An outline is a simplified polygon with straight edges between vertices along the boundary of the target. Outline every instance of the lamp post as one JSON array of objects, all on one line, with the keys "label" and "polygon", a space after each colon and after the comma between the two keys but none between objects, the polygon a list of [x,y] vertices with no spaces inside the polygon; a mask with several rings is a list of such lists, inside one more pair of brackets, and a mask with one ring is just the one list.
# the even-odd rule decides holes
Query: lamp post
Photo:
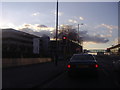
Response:
[{"label": "lamp post", "polygon": [[58,61],[57,63],[58,55],[58,39],[57,41],[58,37],[58,0],[57,1],[56,14],[56,49],[55,62],[56,67],[57,65]]},{"label": "lamp post", "polygon": [[78,25],[78,44],[79,42],[79,37],[80,39],[79,35],[80,31],[79,33],[79,25],[83,25],[83,23],[79,24]]},{"label": "lamp post", "polygon": [[78,44],[79,42],[79,23],[78,25]]}]

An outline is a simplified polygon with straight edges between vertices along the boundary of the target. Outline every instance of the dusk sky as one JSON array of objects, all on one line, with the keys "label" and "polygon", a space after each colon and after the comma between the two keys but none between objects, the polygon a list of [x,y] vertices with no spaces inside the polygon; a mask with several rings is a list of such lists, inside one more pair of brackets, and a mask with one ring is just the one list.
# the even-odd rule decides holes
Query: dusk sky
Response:
[{"label": "dusk sky", "polygon": [[[83,45],[84,49],[105,49],[112,46],[117,44],[118,36],[118,2],[59,2],[59,25],[67,24],[68,25],[72,25],[76,28],[77,25],[83,23],[83,25],[80,25],[80,32],[83,37],[84,37],[84,41]],[[26,26],[30,29],[30,32],[40,32],[44,30],[48,33],[49,31],[51,34],[55,27],[55,16],[56,6],[56,2],[2,2],[2,19],[0,23],[0,28],[13,28],[15,29],[24,31]],[[40,28],[41,26],[45,26],[44,28]],[[40,26],[39,28],[37,27]],[[47,30],[46,28],[47,26]]]}]

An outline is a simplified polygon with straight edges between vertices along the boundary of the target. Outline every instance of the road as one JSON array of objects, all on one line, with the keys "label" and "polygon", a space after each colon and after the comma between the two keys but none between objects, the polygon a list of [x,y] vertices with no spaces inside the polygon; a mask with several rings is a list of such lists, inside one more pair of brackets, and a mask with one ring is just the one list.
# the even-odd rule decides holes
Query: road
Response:
[{"label": "road", "polygon": [[30,65],[21,66],[17,67],[5,68],[2,70],[2,86],[3,90],[5,88],[32,88],[42,84],[43,86],[43,83],[48,82],[50,80],[51,80],[57,76],[62,72],[63,72],[64,65],[64,61],[60,61],[59,63],[58,61],[58,66],[55,65],[54,62],[42,63]]},{"label": "road", "polygon": [[92,77],[88,74],[81,76],[69,77],[66,71],[66,61],[60,61],[58,62],[58,66],[55,65],[54,62],[44,63],[31,65],[18,67],[8,68],[2,70],[2,87],[5,88],[117,88],[119,87],[120,89],[120,85],[118,82],[118,78],[119,76],[114,72],[113,67],[112,61],[115,59],[117,60],[117,58],[113,57],[112,58],[107,56],[97,56],[96,58],[98,62],[99,66],[98,71],[98,77]]},{"label": "road", "polygon": [[113,71],[112,64],[112,59],[108,57],[97,57],[97,59],[99,66],[98,73],[98,77],[92,77],[88,75],[90,74],[83,76],[81,76],[69,77],[66,71],[65,71],[57,77],[43,85],[44,86],[36,87],[39,88],[119,88],[120,86],[120,84],[118,82],[116,77],[115,76],[115,72]]}]

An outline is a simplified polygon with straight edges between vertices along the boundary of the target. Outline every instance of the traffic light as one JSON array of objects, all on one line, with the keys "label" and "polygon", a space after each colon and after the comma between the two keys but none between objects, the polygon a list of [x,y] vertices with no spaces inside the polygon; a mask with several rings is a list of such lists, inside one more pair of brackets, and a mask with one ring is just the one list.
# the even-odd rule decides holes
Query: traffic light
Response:
[{"label": "traffic light", "polygon": [[62,39],[64,45],[65,45],[67,41],[67,37],[65,36],[63,36]]},{"label": "traffic light", "polygon": [[66,40],[68,38],[65,36],[63,36],[63,40]]}]

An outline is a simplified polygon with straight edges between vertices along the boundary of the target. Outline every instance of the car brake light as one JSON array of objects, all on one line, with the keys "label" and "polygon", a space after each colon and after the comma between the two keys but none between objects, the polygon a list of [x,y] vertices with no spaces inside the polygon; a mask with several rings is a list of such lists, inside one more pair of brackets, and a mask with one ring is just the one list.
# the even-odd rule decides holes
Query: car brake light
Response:
[{"label": "car brake light", "polygon": [[95,67],[98,68],[98,64],[96,64]]},{"label": "car brake light", "polygon": [[66,66],[69,68],[72,66],[68,65]]}]

